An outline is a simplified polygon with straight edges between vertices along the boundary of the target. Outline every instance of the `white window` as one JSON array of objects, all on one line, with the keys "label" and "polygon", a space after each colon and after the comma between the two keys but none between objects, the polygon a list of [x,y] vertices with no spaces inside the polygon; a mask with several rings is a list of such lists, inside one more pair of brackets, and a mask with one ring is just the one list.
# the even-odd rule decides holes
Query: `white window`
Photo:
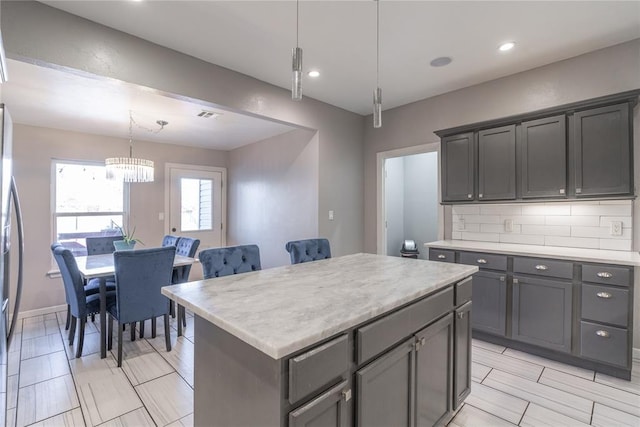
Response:
[{"label": "white window", "polygon": [[106,173],[104,164],[99,162],[89,162],[54,160],[52,165],[53,199],[52,203],[53,217],[53,240],[61,243],[72,251],[75,256],[87,255],[85,237],[116,235],[120,233],[118,227],[123,225],[123,221],[127,217],[128,203],[128,189],[124,183],[106,179]]}]

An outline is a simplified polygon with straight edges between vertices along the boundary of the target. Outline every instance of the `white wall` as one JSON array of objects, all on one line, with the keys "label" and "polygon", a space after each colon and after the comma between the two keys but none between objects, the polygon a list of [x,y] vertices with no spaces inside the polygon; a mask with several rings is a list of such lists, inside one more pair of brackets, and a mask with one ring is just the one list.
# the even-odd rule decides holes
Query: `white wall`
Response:
[{"label": "white wall", "polygon": [[233,150],[229,153],[228,240],[229,245],[250,244],[259,244],[262,269],[291,263],[289,255],[285,250],[286,241],[318,237],[318,136],[316,132],[304,130],[297,130]]},{"label": "white wall", "polygon": [[428,260],[428,251],[422,247],[424,243],[438,240],[438,208],[439,204],[438,195],[438,152],[431,152],[404,157],[405,178],[404,183],[404,210],[405,238],[415,240],[420,253],[419,258]]},{"label": "white wall", "polygon": [[404,213],[405,209],[404,200],[405,196],[404,187],[405,178],[404,161],[403,157],[396,157],[385,160],[385,220],[386,218],[387,255],[400,256],[399,252],[403,241],[405,238],[405,230]]}]

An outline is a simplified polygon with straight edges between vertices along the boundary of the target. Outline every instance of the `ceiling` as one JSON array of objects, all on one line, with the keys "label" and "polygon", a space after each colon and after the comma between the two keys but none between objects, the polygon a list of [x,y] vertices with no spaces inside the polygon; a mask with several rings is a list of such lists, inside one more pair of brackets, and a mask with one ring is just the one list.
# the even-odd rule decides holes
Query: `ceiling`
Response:
[{"label": "ceiling", "polygon": [[[640,1],[609,1],[595,2],[573,1],[532,2],[516,1],[411,1],[381,0],[380,5],[380,85],[383,89],[383,110],[526,70],[640,37]],[[8,60],[9,83],[2,85],[2,100],[10,105],[14,122],[124,138],[128,136],[130,109],[138,125],[132,131],[136,139],[228,150],[293,130],[292,126],[215,108],[203,101],[177,97],[118,81]],[[295,46],[296,5],[294,1],[168,1],[164,0],[124,1],[42,1],[51,6],[290,90],[291,48]],[[300,45],[304,50],[304,69],[321,71],[318,78],[303,77],[303,95],[364,115],[371,113],[373,90],[376,86],[375,35],[376,2],[368,0],[354,1],[300,1]],[[450,56],[454,62],[442,68],[430,67],[430,60],[441,56]],[[496,48],[504,41],[516,41],[516,47],[506,54]],[[203,110],[222,113],[220,117],[205,119],[195,117]],[[158,119],[170,122],[162,132],[156,133]]]}]

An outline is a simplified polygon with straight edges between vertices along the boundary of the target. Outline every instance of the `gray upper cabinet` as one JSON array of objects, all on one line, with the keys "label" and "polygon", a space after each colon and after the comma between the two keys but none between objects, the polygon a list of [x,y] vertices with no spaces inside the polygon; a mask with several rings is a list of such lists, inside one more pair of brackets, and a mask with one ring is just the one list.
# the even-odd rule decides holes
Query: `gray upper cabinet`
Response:
[{"label": "gray upper cabinet", "polygon": [[471,132],[457,135],[455,135],[443,138],[441,143],[442,159],[442,200],[450,202],[457,201],[470,201],[474,199],[474,185],[475,167],[474,144],[474,133]]},{"label": "gray upper cabinet", "polygon": [[566,116],[564,115],[523,122],[521,126],[520,151],[520,175],[521,195],[522,199],[535,198],[565,198],[567,194],[567,170],[566,155],[567,149],[566,126]]},{"label": "gray upper cabinet", "polygon": [[575,143],[575,185],[576,197],[582,197],[606,195],[620,195],[632,193],[632,182],[631,165],[633,161],[629,117],[629,103],[624,103],[605,107],[592,109],[575,113],[573,122]]},{"label": "gray upper cabinet", "polygon": [[515,124],[497,128],[478,131],[478,200],[507,200],[516,198],[516,139]]}]

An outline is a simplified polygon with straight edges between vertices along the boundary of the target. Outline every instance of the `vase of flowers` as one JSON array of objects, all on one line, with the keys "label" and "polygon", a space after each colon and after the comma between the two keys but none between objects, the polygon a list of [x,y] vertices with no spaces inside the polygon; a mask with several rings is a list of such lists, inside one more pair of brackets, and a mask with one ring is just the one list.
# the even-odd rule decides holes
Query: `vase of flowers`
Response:
[{"label": "vase of flowers", "polygon": [[136,243],[138,242],[144,244],[140,240],[134,237],[136,229],[135,227],[131,230],[126,229],[125,227],[121,227],[116,225],[116,227],[120,232],[122,236],[122,240],[114,241],[113,243],[116,251],[127,250],[133,250]]}]

